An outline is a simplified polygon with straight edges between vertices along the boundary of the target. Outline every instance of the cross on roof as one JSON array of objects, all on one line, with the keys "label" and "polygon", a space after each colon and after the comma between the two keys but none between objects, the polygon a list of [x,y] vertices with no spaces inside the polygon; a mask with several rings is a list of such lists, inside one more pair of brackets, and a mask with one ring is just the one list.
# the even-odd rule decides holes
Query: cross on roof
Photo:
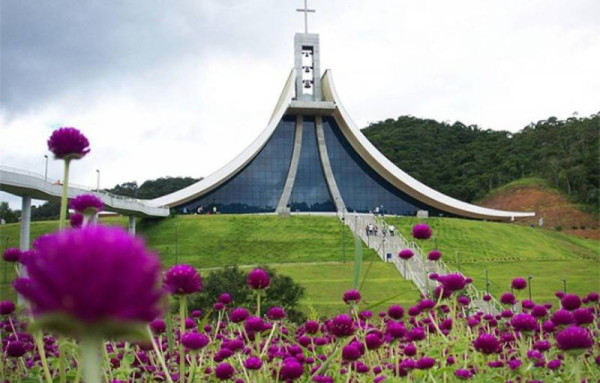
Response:
[{"label": "cross on roof", "polygon": [[307,6],[307,0],[304,0],[304,9],[298,9],[295,11],[300,12],[304,12],[305,24],[305,34],[309,33],[308,32],[308,13],[313,13],[317,12],[313,9],[308,9]]}]

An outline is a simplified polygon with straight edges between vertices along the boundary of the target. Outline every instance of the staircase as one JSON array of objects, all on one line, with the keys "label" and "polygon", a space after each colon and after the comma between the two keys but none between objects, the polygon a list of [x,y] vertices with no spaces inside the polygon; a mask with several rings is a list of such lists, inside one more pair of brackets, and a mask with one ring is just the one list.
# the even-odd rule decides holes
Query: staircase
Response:
[{"label": "staircase", "polygon": [[[384,262],[392,262],[403,278],[412,281],[422,294],[426,295],[438,285],[435,281],[429,280],[428,275],[433,272],[441,275],[453,272],[443,261],[425,261],[425,256],[419,245],[413,241],[410,241],[396,229],[394,235],[382,230],[387,226],[383,217],[379,217],[372,214],[344,213],[338,213],[339,218],[370,248],[376,251],[380,259]],[[489,302],[483,301],[484,292],[477,289],[473,284],[469,284],[466,289],[467,294],[471,299],[471,308],[477,311],[481,311],[495,315],[499,313],[500,304],[494,298]],[[413,251],[414,255],[410,260],[399,259],[398,253],[404,249],[409,249]],[[378,228],[377,235],[367,235],[367,228],[370,223]]]}]

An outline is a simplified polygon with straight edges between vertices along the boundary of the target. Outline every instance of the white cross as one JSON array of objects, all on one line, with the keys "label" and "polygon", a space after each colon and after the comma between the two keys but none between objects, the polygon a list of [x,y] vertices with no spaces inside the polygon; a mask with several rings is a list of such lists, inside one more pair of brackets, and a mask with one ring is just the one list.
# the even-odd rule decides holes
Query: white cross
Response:
[{"label": "white cross", "polygon": [[305,34],[309,33],[308,32],[308,19],[307,17],[308,13],[313,13],[317,12],[313,9],[308,9],[307,6],[307,0],[304,0],[304,9],[297,9],[296,11],[300,12],[304,12],[305,24]]}]

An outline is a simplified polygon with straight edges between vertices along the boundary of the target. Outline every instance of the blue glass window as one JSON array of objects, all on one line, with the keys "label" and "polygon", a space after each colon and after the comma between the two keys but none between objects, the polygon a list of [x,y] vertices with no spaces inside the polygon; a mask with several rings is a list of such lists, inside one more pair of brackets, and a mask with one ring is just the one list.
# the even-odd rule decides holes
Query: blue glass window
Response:
[{"label": "blue glass window", "polygon": [[315,118],[310,116],[304,116],[303,121],[302,144],[296,177],[294,183],[290,200],[291,211],[335,211],[335,207],[331,198],[321,164],[316,135]]},{"label": "blue glass window", "polygon": [[377,207],[382,208],[387,213],[405,215],[415,215],[417,210],[428,210],[431,215],[438,215],[440,211],[422,203],[397,189],[372,169],[358,154],[344,136],[337,123],[333,117],[323,117],[323,124],[324,134],[332,170],[341,195],[348,211],[365,212],[371,211]]},{"label": "blue glass window", "polygon": [[279,201],[285,182],[290,164],[293,145],[295,128],[295,116],[284,116],[272,135],[256,157],[236,175],[225,183],[206,195],[178,207],[179,212],[195,213],[201,207],[203,212],[212,212],[215,206],[220,213],[245,213],[274,212]]}]

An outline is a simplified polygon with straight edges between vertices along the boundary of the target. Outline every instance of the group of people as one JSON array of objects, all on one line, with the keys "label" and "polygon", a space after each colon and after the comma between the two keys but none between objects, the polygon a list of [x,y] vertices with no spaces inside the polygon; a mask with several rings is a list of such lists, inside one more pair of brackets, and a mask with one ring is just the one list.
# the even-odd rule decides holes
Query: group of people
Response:
[{"label": "group of people", "polygon": [[[379,233],[378,232],[379,229],[377,225],[370,223],[368,223],[365,228],[367,236],[375,236]],[[389,225],[384,224],[384,226],[382,230],[382,235],[385,236],[389,233],[390,236],[394,236],[396,232],[396,229],[394,225]]]}]

